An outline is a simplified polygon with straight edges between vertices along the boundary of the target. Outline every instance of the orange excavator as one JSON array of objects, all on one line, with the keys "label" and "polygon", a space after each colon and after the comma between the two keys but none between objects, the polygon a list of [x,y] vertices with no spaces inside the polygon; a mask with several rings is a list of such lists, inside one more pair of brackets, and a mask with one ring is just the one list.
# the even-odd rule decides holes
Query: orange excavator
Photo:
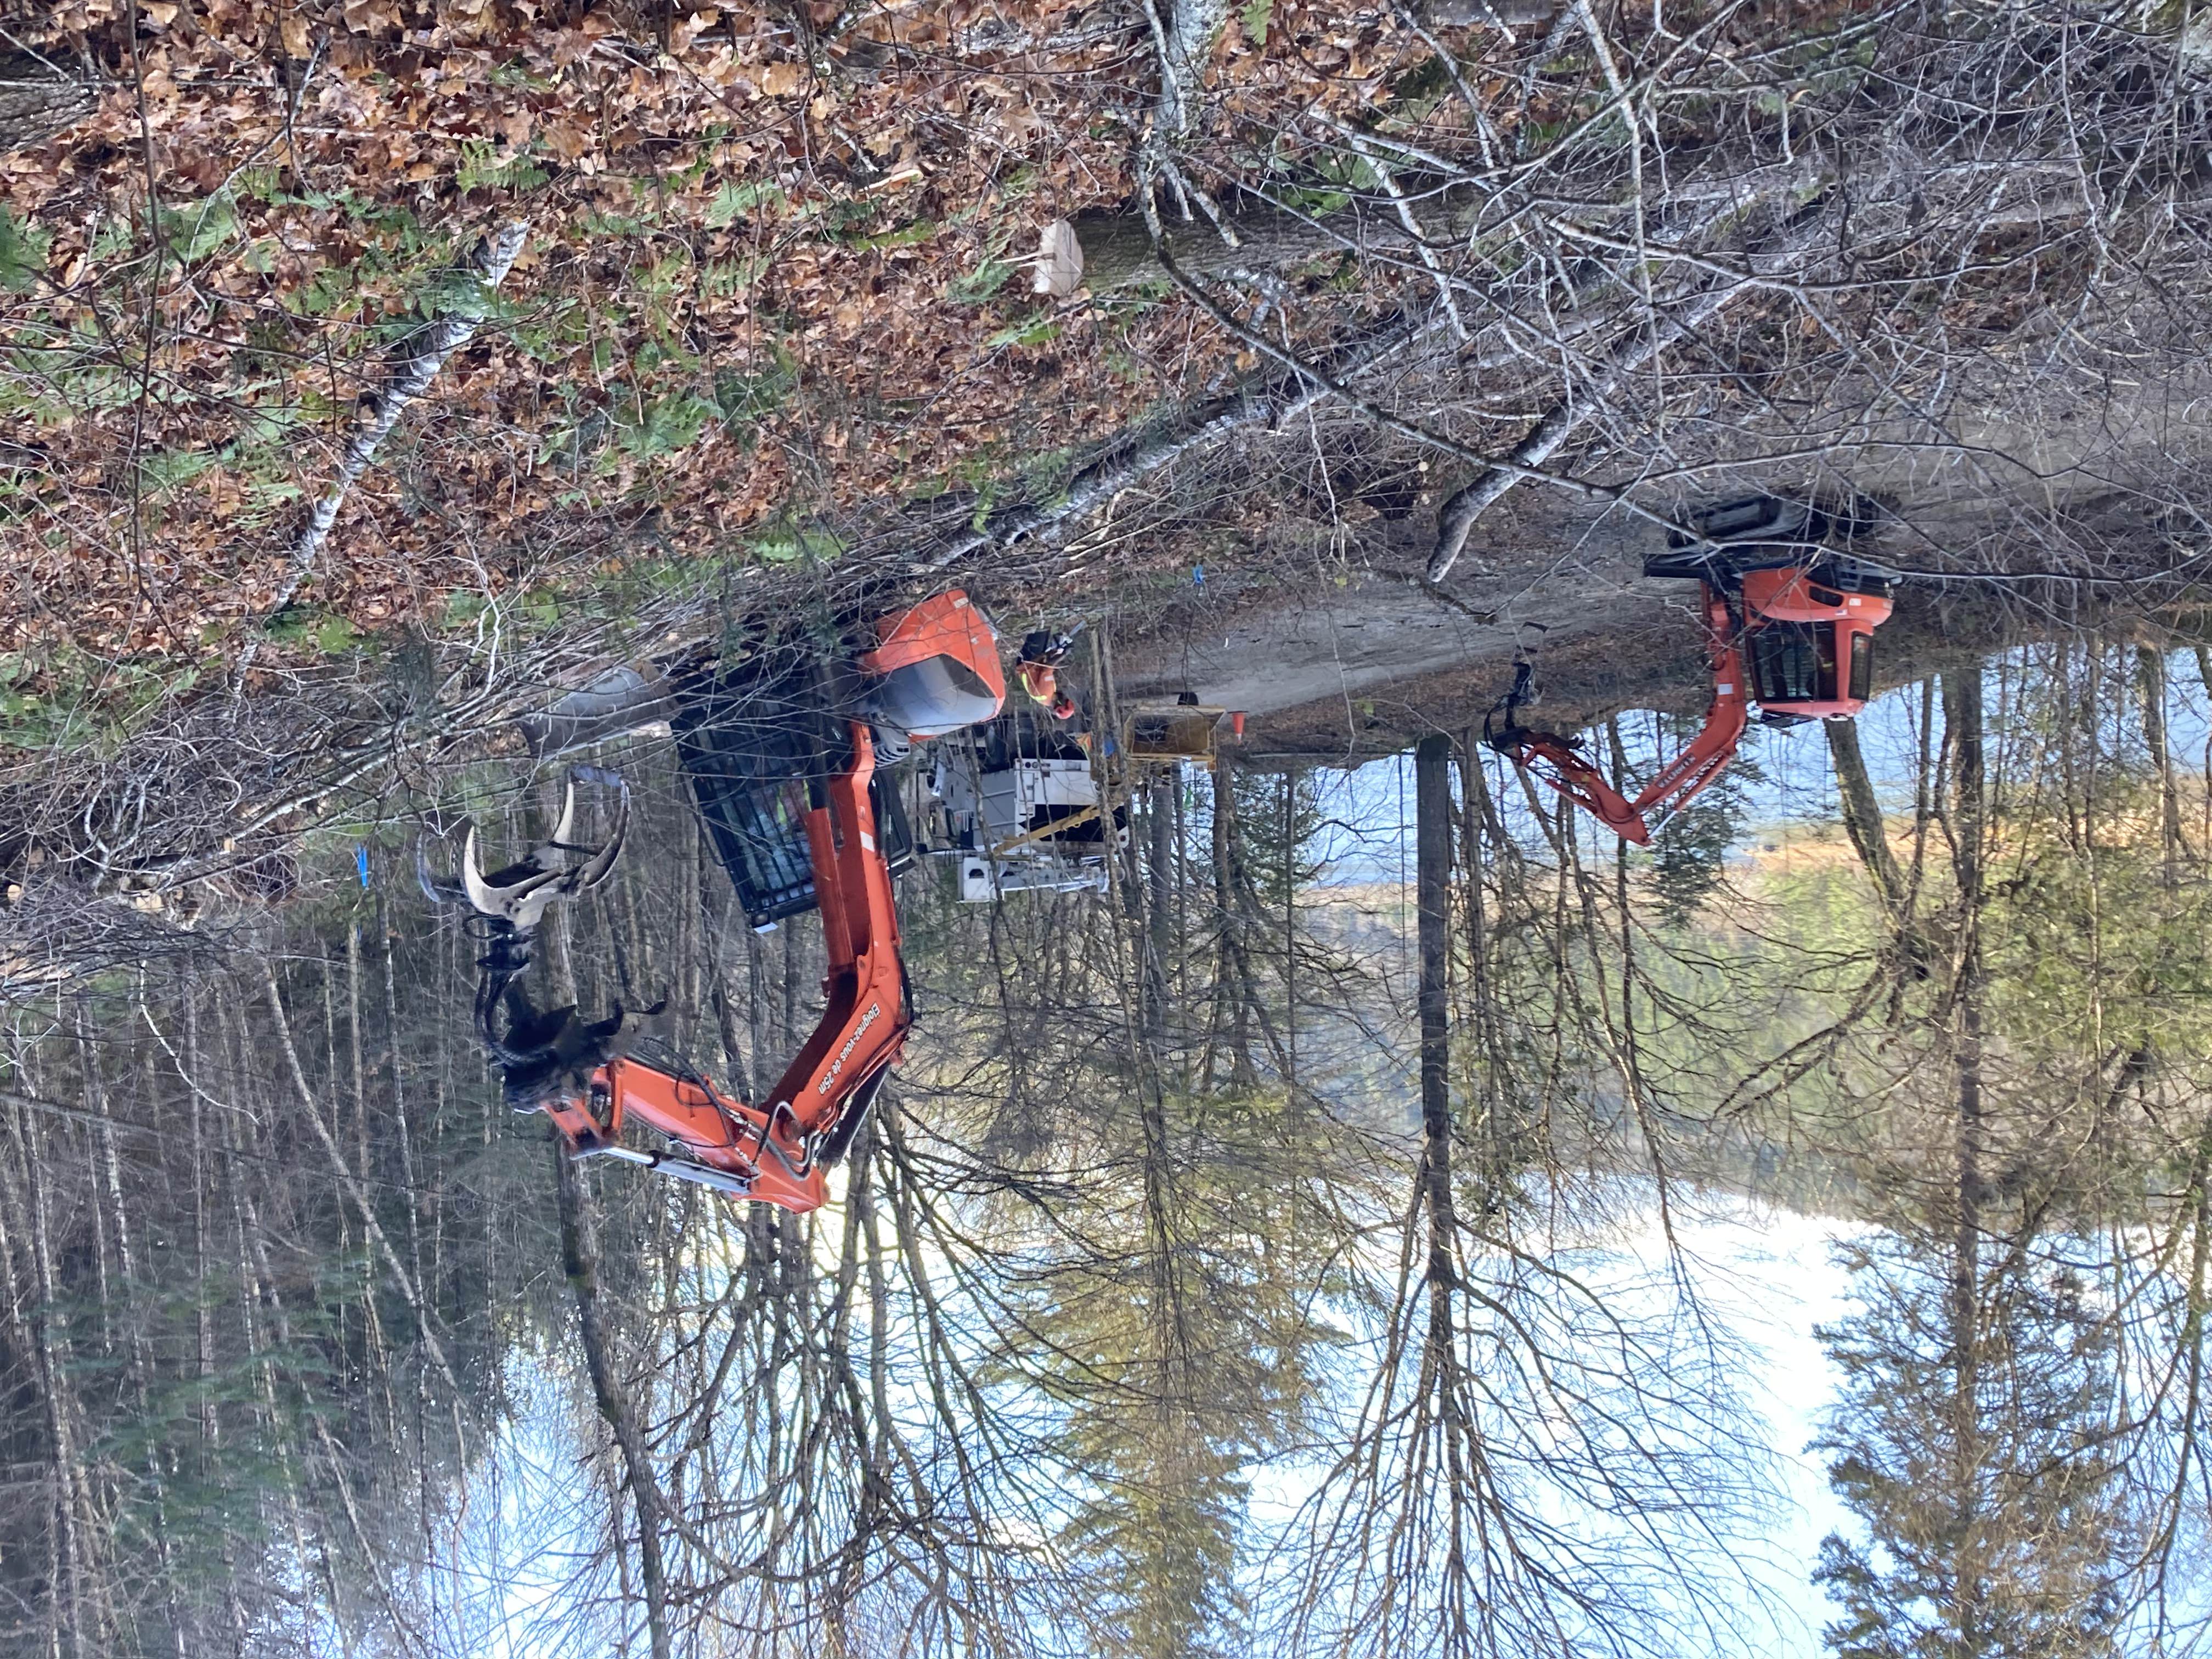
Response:
[{"label": "orange excavator", "polygon": [[1694,533],[1674,535],[1668,553],[1645,562],[1646,576],[1697,579],[1714,692],[1701,728],[1687,748],[1665,763],[1632,800],[1621,795],[1582,752],[1579,740],[1523,727],[1517,714],[1531,698],[1532,665],[1518,663],[1513,688],[1485,720],[1485,741],[1631,842],[1644,845],[1663,823],[1721,775],[1736,753],[1755,702],[1762,722],[1775,726],[1856,717],[1872,692],[1873,630],[1892,615],[1898,571],[1828,545],[1857,532],[1864,518],[1765,496],[1724,503],[1693,516]]},{"label": "orange excavator", "polygon": [[[826,1174],[848,1149],[913,1024],[884,833],[889,793],[872,787],[878,755],[995,716],[1006,695],[995,629],[957,589],[880,623],[874,647],[835,676],[800,675],[816,702],[812,708],[778,706],[770,692],[793,687],[790,674],[772,684],[717,682],[716,696],[693,699],[708,710],[770,706],[776,741],[744,744],[755,774],[735,782],[729,765],[694,772],[693,784],[749,916],[763,927],[805,908],[820,909],[826,951],[825,1009],[815,1030],[762,1102],[743,1102],[678,1064],[655,1064],[633,1053],[634,1022],[618,1005],[608,1018],[586,1023],[574,1006],[541,1012],[521,986],[546,909],[603,883],[617,860],[629,827],[629,790],[617,774],[578,768],[553,836],[521,860],[488,876],[479,873],[475,828],[469,828],[457,883],[423,877],[434,898],[464,897],[485,930],[474,1018],[513,1108],[545,1112],[574,1156],[614,1158],[732,1194],[805,1212],[824,1201]],[[595,848],[572,842],[576,781],[610,786],[619,792],[612,834]],[[685,737],[687,771],[696,756],[726,755],[696,724]],[[795,840],[805,847],[805,877],[788,869]],[[632,1127],[651,1131],[664,1145],[633,1145]]]}]

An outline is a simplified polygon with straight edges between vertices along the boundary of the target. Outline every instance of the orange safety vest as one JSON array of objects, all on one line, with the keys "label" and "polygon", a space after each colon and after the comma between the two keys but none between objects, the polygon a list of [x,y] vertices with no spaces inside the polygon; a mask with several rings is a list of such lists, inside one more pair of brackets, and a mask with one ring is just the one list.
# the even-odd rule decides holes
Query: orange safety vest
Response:
[{"label": "orange safety vest", "polygon": [[1051,665],[1023,661],[1015,665],[1026,694],[1035,702],[1049,708],[1058,696],[1056,669]]}]

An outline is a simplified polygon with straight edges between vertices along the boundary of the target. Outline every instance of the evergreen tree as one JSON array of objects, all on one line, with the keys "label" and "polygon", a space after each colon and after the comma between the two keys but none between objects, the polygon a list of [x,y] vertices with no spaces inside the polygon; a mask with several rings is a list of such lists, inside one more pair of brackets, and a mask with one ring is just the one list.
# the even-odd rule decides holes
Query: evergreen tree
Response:
[{"label": "evergreen tree", "polygon": [[2121,1474],[2119,1380],[2112,1331],[2071,1271],[2008,1263],[1980,1280],[1962,1324],[1947,1252],[1917,1248],[1909,1236],[1853,1248],[1850,1263],[1862,1304],[1850,1318],[1820,1334],[1844,1383],[1820,1449],[1831,1456],[1831,1484],[1867,1527],[1867,1542],[1827,1536],[1815,1577],[1841,1610],[1824,1637],[1838,1659],[2089,1659],[2123,1653],[2130,1578],[2142,1539]]}]

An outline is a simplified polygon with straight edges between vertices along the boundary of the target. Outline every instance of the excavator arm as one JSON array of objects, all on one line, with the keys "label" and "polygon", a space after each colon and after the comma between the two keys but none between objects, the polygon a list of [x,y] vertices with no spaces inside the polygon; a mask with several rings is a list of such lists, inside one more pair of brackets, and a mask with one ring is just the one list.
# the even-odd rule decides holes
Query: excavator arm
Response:
[{"label": "excavator arm", "polygon": [[[553,836],[516,863],[487,878],[477,870],[475,829],[469,830],[459,880],[435,878],[418,850],[418,875],[434,902],[465,898],[486,939],[475,1006],[477,1028],[517,1110],[546,1112],[574,1155],[617,1158],[731,1194],[805,1212],[824,1201],[826,1173],[848,1151],[913,1023],[888,855],[879,842],[872,793],[879,733],[894,759],[908,741],[951,732],[996,715],[1006,696],[995,629],[963,592],[952,588],[878,623],[876,646],[854,660],[860,693],[839,696],[848,757],[828,780],[809,779],[802,823],[812,891],[826,941],[825,1009],[816,1029],[762,1103],[741,1101],[683,1066],[658,1065],[631,1053],[624,1011],[587,1023],[573,1006],[540,1012],[522,988],[545,910],[603,883],[619,854],[629,823],[629,791],[617,775],[579,768]],[[620,791],[614,832],[597,848],[573,844],[574,782],[582,777]],[[667,1148],[641,1151],[624,1139],[633,1123],[655,1131]]]},{"label": "excavator arm", "polygon": [[[699,1075],[663,1067],[623,1052],[622,1016],[586,1026],[571,1008],[538,1014],[514,982],[528,965],[530,938],[545,902],[510,897],[517,885],[543,892],[545,867],[558,868],[554,843],[501,876],[476,879],[468,896],[493,924],[491,947],[479,963],[487,976],[477,1006],[482,1035],[506,1074],[511,1104],[546,1112],[574,1155],[611,1157],[731,1194],[805,1213],[824,1201],[826,1174],[848,1147],[911,1025],[889,863],[878,844],[868,788],[876,764],[869,727],[849,721],[850,760],[829,781],[811,787],[805,829],[825,939],[827,1006],[816,1029],[761,1105],[736,1099]],[[633,1123],[653,1129],[671,1145],[647,1152],[623,1144]],[[613,842],[598,856],[611,866]]]},{"label": "excavator arm", "polygon": [[1486,727],[1485,737],[1489,746],[1550,786],[1567,799],[1593,814],[1624,838],[1638,845],[1647,843],[1650,834],[1637,806],[1620,794],[1583,755],[1578,741],[1525,728],[1510,721],[1504,726]]},{"label": "excavator arm", "polygon": [[1486,740],[1491,747],[1535,775],[1633,844],[1647,844],[1656,828],[1720,776],[1735,757],[1748,720],[1748,702],[1737,622],[1724,595],[1708,584],[1704,589],[1707,653],[1715,688],[1702,726],[1687,748],[1668,761],[1632,801],[1622,796],[1586,758],[1575,740],[1520,726],[1515,716],[1529,688],[1529,665],[1520,664],[1513,689],[1486,723]]},{"label": "excavator arm", "polygon": [[[825,1010],[814,1031],[761,1105],[736,1101],[702,1079],[679,1076],[633,1058],[615,1059],[594,1072],[582,1097],[547,1103],[544,1108],[579,1155],[614,1155],[734,1194],[805,1213],[823,1202],[826,1174],[848,1146],[889,1068],[901,1054],[910,1022],[889,864],[877,842],[868,788],[875,768],[872,740],[866,725],[851,721],[849,763],[815,792],[805,824],[828,957]],[[672,1153],[635,1153],[619,1148],[623,1130],[634,1120],[658,1132],[680,1149]]]}]

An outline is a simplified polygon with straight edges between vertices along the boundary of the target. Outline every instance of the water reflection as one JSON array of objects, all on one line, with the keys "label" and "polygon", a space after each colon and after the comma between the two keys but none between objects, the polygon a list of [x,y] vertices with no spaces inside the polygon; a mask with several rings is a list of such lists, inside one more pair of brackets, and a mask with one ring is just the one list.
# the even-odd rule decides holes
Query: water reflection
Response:
[{"label": "water reflection", "polygon": [[[1400,776],[1197,767],[1135,798],[1109,887],[961,903],[951,870],[908,878],[903,921],[922,1024],[836,1204],[804,1221],[610,1169],[561,1189],[541,1121],[507,1114],[468,1039],[473,943],[415,894],[404,824],[363,824],[283,908],[212,926],[198,954],[117,963],[11,1002],[0,1155],[0,1370],[12,1404],[0,1555],[11,1640],[43,1653],[1008,1651],[1539,1654],[1819,1646],[1852,1655],[2146,1652],[2186,1646],[2201,1616],[2203,1360],[2212,1142],[2203,1107],[2207,701],[2198,656],[2069,641],[1893,692],[1850,742],[1790,732],[1652,854],[1629,857],[1481,754],[1444,754],[1445,1113],[1422,1109],[1416,787]],[[664,1040],[707,1071],[742,1081],[775,1066],[809,1026],[819,946],[800,923],[759,936],[737,914],[663,741],[610,751],[639,794],[633,854],[546,952],[587,1006],[669,998]],[[489,764],[450,798],[522,845],[548,805]],[[1834,1485],[1819,1558],[1778,1504],[1807,1432]],[[1832,815],[1774,826],[1775,780],[1804,777],[1809,752],[1836,781]],[[1802,1315],[1787,1361],[1760,1356],[1778,1305],[1832,1297],[1815,1370]],[[603,1413],[613,1379],[650,1480]],[[1632,767],[1667,738],[1629,720],[1620,750]]]}]

